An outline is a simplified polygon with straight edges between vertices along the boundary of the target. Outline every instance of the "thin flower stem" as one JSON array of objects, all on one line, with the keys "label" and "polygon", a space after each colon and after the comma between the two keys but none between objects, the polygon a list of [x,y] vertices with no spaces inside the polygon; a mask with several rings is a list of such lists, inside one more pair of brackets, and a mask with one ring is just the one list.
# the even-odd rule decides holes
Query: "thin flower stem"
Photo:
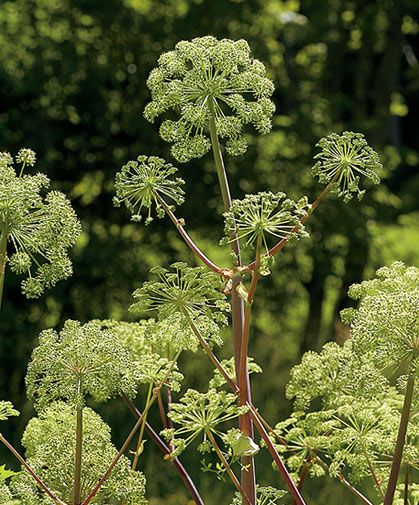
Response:
[{"label": "thin flower stem", "polygon": [[56,503],[60,505],[67,505],[62,500],[57,497],[41,479],[32,468],[18,452],[4,437],[1,433],[0,436],[0,440],[9,450],[17,459],[25,469],[33,478],[41,489],[43,489],[48,496]]},{"label": "thin flower stem", "polygon": [[270,454],[284,478],[287,486],[297,505],[306,505],[306,504],[300,492],[291,477],[267,432],[259,418],[259,415],[254,406],[250,403],[248,403],[249,411],[253,419],[254,424],[262,439],[263,439]]},{"label": "thin flower stem", "polygon": [[7,245],[8,231],[8,227],[6,224],[2,231],[0,245],[0,312],[1,310],[3,296],[4,284],[6,268],[7,258]]},{"label": "thin flower stem", "polygon": [[158,395],[157,397],[159,412],[162,424],[163,429],[167,429],[168,425],[164,407],[162,398],[161,393],[161,391],[158,391]]},{"label": "thin flower stem", "polygon": [[363,452],[365,457],[373,480],[376,488],[379,492],[382,498],[384,498],[384,492],[381,485],[381,482],[377,475],[369,457],[366,451],[364,450]]},{"label": "thin flower stem", "polygon": [[[141,452],[144,433],[146,421],[147,419],[147,414],[145,414],[143,420],[143,421],[141,426],[136,449],[135,454],[132,465],[132,470],[136,470],[138,464],[139,458]],[[151,384],[150,382],[149,386],[146,399],[146,405],[147,405],[151,398],[153,386],[152,382]]]},{"label": "thin flower stem", "polygon": [[410,466],[406,465],[405,473],[404,486],[404,494],[403,505],[409,505],[409,467]]},{"label": "thin flower stem", "polygon": [[238,394],[239,389],[236,383],[229,375],[221,363],[215,355],[194,323],[190,317],[188,313],[184,312],[186,317],[192,330],[197,338],[201,346],[214,365],[225,379],[233,391],[234,393]]},{"label": "thin flower stem", "polygon": [[407,429],[409,421],[414,390],[415,380],[415,374],[412,366],[411,366],[408,377],[403,407],[398,432],[394,454],[390,475],[384,500],[384,505],[392,505],[396,487],[401,464],[406,437]]},{"label": "thin flower stem", "polygon": [[[170,459],[171,450],[154,430],[148,422],[145,423],[146,431],[163,453],[165,455],[164,460],[169,461],[173,464],[179,474],[196,505],[205,505],[195,485],[190,476],[178,458]],[[142,413],[138,410],[132,401],[125,395],[121,395],[124,401],[130,410],[137,419],[141,417]]]},{"label": "thin flower stem", "polygon": [[[305,224],[314,211],[326,197],[329,193],[336,179],[336,175],[333,180],[327,185],[314,202],[311,207],[308,213],[300,219],[300,224],[294,227],[291,231],[290,236],[294,233],[298,231],[301,226]],[[268,251],[267,255],[272,256],[279,252],[282,248],[286,246],[289,240],[289,237],[282,239]],[[255,270],[256,266],[256,261],[253,261],[245,267],[248,270]]]},{"label": "thin flower stem", "polygon": [[216,453],[227,472],[231,480],[239,493],[243,494],[244,491],[239,481],[221,450],[214,437],[210,430],[206,431],[207,436],[214,448]]},{"label": "thin flower stem", "polygon": [[99,490],[105,482],[123,454],[124,454],[144,419],[157,397],[157,391],[163,386],[173,369],[182,351],[181,349],[177,353],[164,377],[159,384],[154,390],[152,396],[146,405],[142,414],[138,419],[127,438],[107,469],[94,488],[83,502],[82,505],[88,505],[96,495]]},{"label": "thin flower stem", "polygon": [[[216,168],[225,212],[229,211],[231,206],[231,198],[228,180],[223,159],[216,126],[215,102],[213,98],[209,96],[208,103],[210,112],[209,127],[214,159]],[[233,277],[232,296],[232,323],[236,377],[240,376],[240,358],[244,327],[244,306],[243,301],[238,294],[236,289],[240,282],[240,274]],[[243,490],[242,497],[243,505],[256,505],[256,482],[254,460],[253,456],[243,456],[241,462],[242,462],[241,483]],[[235,262],[238,267],[242,266],[239,240],[237,236],[236,227],[234,223],[230,236],[231,247],[235,257]],[[253,439],[253,429],[251,415],[245,414],[239,420],[240,428],[243,434]],[[244,385],[245,389],[243,393],[247,401],[251,402],[251,396],[250,383],[248,371],[246,371],[246,381]]]},{"label": "thin flower stem", "polygon": [[83,430],[83,407],[78,407],[76,413],[76,437],[75,460],[74,474],[73,493],[73,505],[80,505],[81,481],[82,459],[82,452]]},{"label": "thin flower stem", "polygon": [[177,218],[173,211],[171,210],[169,205],[165,201],[158,193],[156,196],[159,203],[163,208],[177,229],[187,245],[198,258],[209,268],[213,271],[218,274],[222,274],[229,269],[223,269],[210,260],[199,248],[185,230],[183,221]]},{"label": "thin flower stem", "polygon": [[[355,496],[359,499],[358,500],[366,505],[373,505],[373,503],[347,480],[340,471],[337,475],[337,479]],[[329,467],[320,457],[316,455],[316,462],[327,472],[329,471]]]}]

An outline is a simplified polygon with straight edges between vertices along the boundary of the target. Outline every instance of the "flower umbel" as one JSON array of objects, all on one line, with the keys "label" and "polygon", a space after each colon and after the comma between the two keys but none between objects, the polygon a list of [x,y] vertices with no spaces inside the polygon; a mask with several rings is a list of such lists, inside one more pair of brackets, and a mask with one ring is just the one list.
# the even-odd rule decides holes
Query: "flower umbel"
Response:
[{"label": "flower umbel", "polygon": [[[164,433],[176,448],[172,455],[174,457],[182,451],[194,440],[201,434],[204,436],[202,448],[203,452],[207,452],[208,447],[207,433],[210,432],[217,435],[221,435],[221,433],[217,428],[218,425],[241,415],[247,412],[247,407],[241,407],[237,406],[237,397],[233,394],[214,390],[210,390],[206,393],[201,393],[193,389],[189,389],[180,400],[180,403],[172,403],[169,416],[172,421],[180,426],[173,430],[164,431]],[[175,438],[184,434],[187,438]]]},{"label": "flower umbel", "polygon": [[331,191],[343,197],[344,201],[349,202],[355,192],[360,200],[365,193],[365,190],[360,190],[359,186],[360,180],[360,176],[364,176],[375,184],[379,183],[380,179],[376,172],[382,168],[378,155],[367,143],[362,134],[345,131],[341,135],[333,133],[320,140],[317,145],[321,150],[314,158],[318,160],[312,169],[312,174],[318,176],[320,182],[326,184],[333,182]]},{"label": "flower umbel", "polygon": [[67,278],[72,272],[72,267],[67,250],[74,245],[81,231],[80,225],[74,211],[65,195],[57,191],[51,191],[43,197],[42,192],[49,187],[49,179],[40,173],[33,176],[21,174],[25,165],[32,166],[35,162],[35,152],[22,148],[15,159],[22,164],[19,176],[13,167],[13,158],[7,153],[1,153],[0,160],[0,243],[5,236],[10,264],[10,269],[18,274],[24,274],[28,277],[22,282],[22,291],[29,298],[39,297],[45,289],[55,285],[57,281]]},{"label": "flower umbel", "polygon": [[251,58],[250,49],[246,41],[242,40],[234,41],[227,39],[219,40],[211,36],[206,36],[187,41],[180,41],[173,50],[161,55],[158,67],[151,72],[147,83],[152,95],[152,100],[145,108],[144,115],[152,123],[157,116],[173,108],[180,116],[179,120],[168,119],[161,124],[160,133],[164,140],[173,143],[172,154],[178,161],[185,162],[191,159],[200,157],[207,153],[211,146],[207,133],[208,124],[211,116],[216,123],[218,132],[221,138],[226,139],[226,150],[233,155],[241,155],[247,150],[247,144],[242,133],[243,127],[251,123],[259,133],[267,133],[271,127],[271,119],[275,106],[269,98],[274,90],[273,83],[265,77],[265,67],[260,61]]},{"label": "flower umbel", "polygon": [[190,343],[183,341],[182,348],[196,348],[196,340],[189,326],[191,321],[195,324],[208,339],[220,343],[219,326],[227,324],[226,312],[229,311],[229,306],[222,291],[222,282],[219,276],[200,267],[190,268],[184,262],[173,263],[171,272],[165,268],[157,267],[150,271],[159,275],[159,281],[147,281],[138,289],[134,293],[135,302],[130,308],[136,312],[157,311],[159,324],[168,319],[173,326],[182,330],[189,336]]},{"label": "flower umbel", "polygon": [[267,252],[269,248],[267,241],[268,235],[280,239],[299,238],[306,235],[304,227],[299,220],[307,214],[308,205],[307,199],[303,198],[297,202],[287,198],[284,193],[261,192],[247,195],[241,200],[233,200],[230,211],[225,213],[225,231],[226,237],[222,242],[229,241],[230,233],[236,230],[239,239],[244,241],[243,246],[253,246],[260,239],[263,246]]},{"label": "flower umbel", "polygon": [[[29,422],[22,439],[26,452],[27,461],[48,486],[66,503],[72,503],[72,486],[74,475],[74,461],[76,418],[72,406],[58,401],[47,408]],[[92,409],[83,408],[84,428],[82,459],[81,496],[84,499],[114,458],[117,452],[111,441],[110,427]],[[129,505],[146,505],[145,492],[145,478],[141,472],[131,470],[129,458],[122,456],[116,465],[105,485],[100,490],[94,500],[94,504],[125,503]],[[52,503],[49,498],[41,494],[32,478],[26,472],[20,472],[11,482],[10,487],[13,497],[21,500],[22,505],[46,505]]]},{"label": "flower umbel", "polygon": [[156,208],[157,217],[163,217],[164,211],[159,201],[159,198],[167,198],[179,205],[183,203],[184,199],[184,192],[181,187],[185,182],[180,178],[171,178],[178,170],[161,158],[153,156],[139,156],[136,161],[130,161],[122,167],[121,171],[117,173],[115,182],[116,196],[113,203],[118,206],[123,202],[132,214],[132,220],[137,221],[141,220],[141,213],[143,208],[148,209],[148,213],[145,223],[148,224],[152,221],[151,213],[153,202]]},{"label": "flower umbel", "polygon": [[33,400],[40,409],[52,401],[63,399],[71,402],[79,407],[84,405],[86,395],[90,395],[97,401],[104,401],[122,392],[132,396],[135,392],[138,379],[137,368],[128,351],[114,333],[109,330],[102,329],[98,323],[92,322],[82,325],[77,321],[68,320],[61,331],[47,330],[43,331],[40,336],[40,344],[33,352],[26,379],[28,397]]},{"label": "flower umbel", "polygon": [[380,369],[389,368],[398,368],[405,363],[417,370],[419,354],[419,269],[415,267],[407,267],[401,262],[395,262],[389,267],[385,267],[378,270],[375,279],[351,286],[349,294],[352,298],[360,300],[359,309],[347,309],[342,312],[343,321],[351,324],[351,331],[355,353],[369,354]]},{"label": "flower umbel", "polygon": [[[256,505],[282,505],[284,496],[288,493],[282,490],[279,490],[270,486],[262,486],[256,485]],[[235,497],[230,505],[242,505],[243,503],[242,497],[240,493],[236,492]]]}]

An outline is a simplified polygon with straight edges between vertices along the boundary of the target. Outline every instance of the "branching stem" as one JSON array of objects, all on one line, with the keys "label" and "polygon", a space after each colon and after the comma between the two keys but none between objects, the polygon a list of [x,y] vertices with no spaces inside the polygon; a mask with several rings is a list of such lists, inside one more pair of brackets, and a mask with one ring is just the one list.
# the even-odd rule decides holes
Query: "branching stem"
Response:
[{"label": "branching stem", "polygon": [[[208,97],[208,104],[210,112],[209,127],[214,159],[223,201],[224,210],[228,212],[231,206],[231,195],[226,171],[217,132],[215,117],[214,98]],[[236,289],[240,281],[240,275],[233,276],[232,299],[232,323],[236,377],[240,376],[240,358],[244,327],[244,310],[243,301],[239,296]],[[254,458],[251,456],[242,456],[242,462],[241,485],[243,490],[242,495],[243,505],[256,505],[256,483],[254,463]],[[230,234],[231,247],[235,257],[236,266],[241,267],[242,265],[240,250],[240,246],[235,225]],[[240,417],[240,428],[243,434],[253,438],[253,428],[250,414],[246,414]],[[250,380],[246,369],[246,379],[243,394],[247,401],[251,401]]]},{"label": "branching stem", "polygon": [[[189,474],[177,457],[173,459],[170,458],[171,450],[153,429],[149,422],[145,422],[147,432],[156,444],[165,455],[165,461],[171,461],[178,472],[196,505],[205,505],[196,487]],[[142,413],[138,410],[132,401],[125,395],[121,395],[124,401],[130,410],[137,419],[141,417]]]},{"label": "branching stem", "polygon": [[177,353],[164,377],[159,384],[154,390],[152,396],[146,405],[144,411],[138,419],[127,438],[107,469],[94,488],[83,502],[82,505],[89,505],[99,490],[105,482],[123,454],[124,454],[136,433],[142,424],[144,418],[147,414],[157,397],[157,391],[163,386],[170,375],[182,351],[180,349]]},{"label": "branching stem", "polygon": [[184,229],[184,222],[176,217],[176,216],[169,206],[161,196],[157,194],[156,196],[158,201],[165,211],[177,229],[187,245],[198,258],[209,268],[217,274],[221,274],[228,269],[222,269],[208,258],[200,249]]}]

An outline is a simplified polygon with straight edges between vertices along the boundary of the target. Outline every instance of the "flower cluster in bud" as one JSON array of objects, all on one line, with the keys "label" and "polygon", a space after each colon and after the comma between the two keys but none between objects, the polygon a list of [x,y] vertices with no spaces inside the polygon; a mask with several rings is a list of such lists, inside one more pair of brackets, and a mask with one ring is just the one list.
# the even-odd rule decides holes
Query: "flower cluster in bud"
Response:
[{"label": "flower cluster in bud", "polygon": [[145,223],[148,224],[152,221],[152,206],[155,205],[156,211],[158,217],[163,217],[165,212],[161,204],[161,200],[167,198],[179,205],[183,203],[184,199],[184,192],[181,187],[185,182],[180,178],[171,178],[178,170],[163,159],[155,156],[139,156],[136,161],[130,161],[122,167],[121,171],[117,173],[115,181],[116,195],[114,199],[114,204],[119,207],[123,202],[132,214],[132,220],[137,221],[141,220],[141,213],[143,209],[149,209]]},{"label": "flower cluster in bud", "polygon": [[192,442],[199,436],[203,434],[203,440],[198,449],[201,452],[207,452],[211,450],[211,444],[208,438],[208,433],[219,436],[223,434],[216,428],[221,424],[244,414],[248,411],[248,407],[239,407],[237,404],[237,399],[236,395],[222,391],[210,390],[206,393],[201,393],[192,389],[188,389],[178,403],[172,403],[170,409],[169,416],[172,421],[180,427],[164,430],[162,433],[171,443],[175,449],[172,453],[172,457],[176,457],[180,453]]},{"label": "flower cluster in bud", "polygon": [[152,311],[157,312],[157,325],[153,330],[154,334],[160,334],[164,337],[164,333],[167,329],[173,338],[173,344],[180,348],[196,350],[197,341],[191,327],[193,323],[209,342],[220,344],[220,327],[227,324],[226,314],[230,308],[222,291],[222,282],[219,276],[200,267],[192,268],[183,263],[178,262],[171,265],[172,271],[158,266],[150,271],[159,275],[159,281],[146,281],[141,288],[137,289],[134,293],[135,302],[130,309],[137,313]]},{"label": "flower cluster in bud", "polygon": [[172,109],[181,116],[178,120],[168,119],[163,122],[160,128],[160,133],[163,139],[173,144],[172,153],[179,162],[185,162],[202,156],[210,150],[211,144],[207,134],[210,121],[214,124],[220,137],[226,140],[226,151],[232,155],[241,155],[247,150],[247,143],[243,136],[243,127],[248,124],[253,125],[259,133],[268,133],[271,128],[271,120],[275,107],[270,98],[274,90],[273,83],[265,77],[265,67],[261,62],[251,57],[250,48],[245,40],[234,41],[226,39],[218,40],[210,35],[187,41],[180,41],[173,50],[161,55],[158,62],[158,67],[151,72],[147,84],[151,91],[152,101],[145,107],[144,115],[151,123],[160,115]]},{"label": "flower cluster in bud", "polygon": [[22,291],[29,298],[39,297],[45,289],[55,285],[57,281],[69,277],[73,271],[67,250],[74,245],[81,231],[80,225],[74,211],[65,195],[57,191],[49,191],[44,198],[42,194],[50,185],[47,177],[39,173],[33,176],[23,174],[25,165],[33,166],[35,162],[35,153],[28,149],[21,149],[15,160],[22,165],[19,175],[15,170],[12,157],[7,153],[1,153],[0,158],[0,242],[4,236],[7,244],[11,270],[18,274],[24,274],[28,276],[22,283]]},{"label": "flower cluster in bud", "polygon": [[350,288],[349,293],[351,297],[360,301],[358,309],[347,309],[342,312],[343,321],[351,324],[351,334],[353,339],[355,351],[359,354],[367,354],[371,356],[375,363],[380,369],[391,368],[397,368],[406,363],[412,367],[413,371],[418,369],[419,347],[419,269],[415,267],[408,267],[401,262],[395,262],[389,267],[382,268],[377,271],[375,279],[354,285]]},{"label": "flower cluster in bud", "polygon": [[[58,497],[66,503],[72,503],[72,490],[74,474],[74,462],[75,442],[76,419],[72,406],[58,401],[30,421],[23,436],[22,443],[26,450],[27,462],[54,493]],[[83,411],[83,440],[82,461],[81,498],[84,499],[101,477],[115,456],[117,452],[111,441],[110,427],[93,411],[85,407]],[[94,500],[96,504],[123,503],[130,505],[146,505],[145,492],[145,479],[142,473],[131,470],[129,459],[122,455],[105,484],[99,491]],[[35,481],[25,472],[20,472],[12,481],[9,487],[12,496],[26,505],[51,505],[51,500],[38,490]]]},{"label": "flower cluster in bud", "polygon": [[365,193],[365,190],[360,190],[360,177],[363,176],[368,179],[374,184],[378,184],[381,180],[376,172],[382,169],[378,154],[369,146],[362,134],[345,131],[341,135],[333,133],[320,140],[317,145],[321,150],[315,157],[317,161],[312,169],[312,174],[318,176],[320,182],[324,184],[331,184],[331,192],[338,194],[338,196],[342,196],[345,202],[350,201],[355,193],[361,200]]},{"label": "flower cluster in bud", "polygon": [[39,345],[33,352],[26,379],[28,398],[33,400],[38,408],[42,409],[52,401],[59,400],[65,400],[80,408],[85,402],[85,398],[88,394],[96,401],[104,401],[123,392],[132,397],[135,393],[139,378],[136,365],[127,349],[122,344],[112,331],[101,328],[99,324],[92,322],[82,325],[77,321],[67,320],[59,333],[53,330],[46,330],[41,333]]}]

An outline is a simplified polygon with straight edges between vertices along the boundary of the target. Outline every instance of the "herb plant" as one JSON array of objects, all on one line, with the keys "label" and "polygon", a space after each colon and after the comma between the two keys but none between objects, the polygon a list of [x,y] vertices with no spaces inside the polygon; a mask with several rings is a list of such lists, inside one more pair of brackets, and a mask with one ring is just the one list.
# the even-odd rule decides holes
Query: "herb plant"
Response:
[{"label": "herb plant", "polygon": [[[162,55],[147,81],[153,97],[143,113],[152,123],[161,115],[160,136],[172,145],[173,158],[182,163],[212,153],[224,207],[225,229],[221,243],[231,249],[231,263],[219,266],[189,237],[184,220],[174,213],[184,200],[183,182],[173,165],[158,157],[142,155],[126,164],[116,176],[114,204],[126,206],[134,221],[168,217],[202,266],[180,263],[152,269],[151,278],[133,293],[132,314],[145,318],[138,322],[107,321],[67,321],[61,330],[45,329],[32,356],[26,379],[28,396],[38,410],[23,434],[24,457],[0,434],[0,441],[16,456],[23,470],[16,474],[0,466],[0,505],[32,505],[145,504],[145,477],[140,470],[146,432],[174,466],[196,505],[206,503],[179,458],[185,450],[197,450],[203,459],[203,469],[233,484],[226,505],[303,505],[307,476],[337,478],[360,503],[417,505],[418,487],[415,481],[419,465],[419,419],[417,393],[419,346],[419,270],[399,262],[378,271],[375,279],[352,286],[349,293],[360,305],[342,312],[343,322],[349,325],[351,338],[342,345],[328,342],[320,353],[309,351],[292,371],[286,395],[295,402],[291,416],[270,427],[252,396],[250,374],[263,372],[252,358],[252,311],[259,283],[276,267],[274,259],[283,246],[309,236],[305,223],[328,194],[335,194],[348,203],[354,194],[361,199],[369,183],[378,184],[381,166],[378,156],[360,133],[333,133],[319,141],[312,172],[325,187],[311,204],[305,196],[294,202],[282,192],[263,192],[232,200],[223,153],[237,157],[247,152],[246,127],[252,126],[260,134],[269,133],[275,106],[271,99],[274,89],[261,62],[253,58],[246,41],[221,40],[208,36],[177,44],[174,50]],[[11,155],[3,153],[0,158],[0,294],[7,269],[26,276],[21,289],[27,297],[37,296],[72,272],[67,250],[75,244],[81,228],[67,198],[57,191],[47,192],[47,177],[23,173],[36,162],[34,152],[24,148],[16,156],[17,172]],[[86,402],[93,399],[95,405],[120,396],[134,416],[133,427],[119,450],[112,445],[109,427]],[[187,388],[178,360],[183,353],[205,352],[215,371],[205,392]],[[268,451],[273,461],[272,486],[257,485],[256,460],[261,451]],[[234,352],[230,359],[220,361],[216,351],[225,339],[232,339]],[[19,414],[10,402],[1,401],[0,422]],[[163,430],[150,426],[148,411],[158,407]],[[140,389],[146,391],[146,404],[137,407],[136,396]],[[370,479],[375,489],[374,497],[363,489]]]}]

